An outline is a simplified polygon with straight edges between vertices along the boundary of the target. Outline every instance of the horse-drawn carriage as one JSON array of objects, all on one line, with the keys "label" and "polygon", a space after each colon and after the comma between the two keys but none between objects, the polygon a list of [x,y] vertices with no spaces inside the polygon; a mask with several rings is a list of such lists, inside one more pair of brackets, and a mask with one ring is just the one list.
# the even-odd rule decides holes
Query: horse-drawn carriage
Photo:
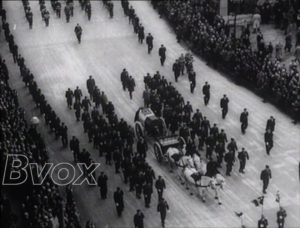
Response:
[{"label": "horse-drawn carriage", "polygon": [[178,136],[167,136],[167,128],[164,119],[161,117],[157,117],[150,108],[141,108],[136,112],[135,119],[135,134],[137,138],[149,136],[155,139],[155,142],[153,146],[155,156],[160,163],[161,163],[168,148],[173,147],[178,148],[178,149],[182,148],[185,143],[185,141],[182,137]]}]

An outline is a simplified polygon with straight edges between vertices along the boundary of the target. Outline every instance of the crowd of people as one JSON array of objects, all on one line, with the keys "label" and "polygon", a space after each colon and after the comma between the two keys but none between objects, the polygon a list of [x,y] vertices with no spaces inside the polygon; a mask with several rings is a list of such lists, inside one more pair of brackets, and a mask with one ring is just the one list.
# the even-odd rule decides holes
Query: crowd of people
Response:
[{"label": "crowd of people", "polygon": [[[16,91],[10,89],[8,82],[9,77],[9,73],[4,59],[1,58],[1,92],[1,125],[1,167],[4,167],[3,163],[6,159],[6,155],[10,153],[15,154],[23,154],[32,162],[43,165],[48,161],[48,156],[45,143],[41,135],[37,130],[34,125],[26,123],[24,110],[19,107],[18,99]],[[23,197],[22,210],[22,218],[19,219],[28,227],[48,226],[55,224],[66,224],[71,226],[79,223],[78,217],[74,217],[74,213],[63,212],[65,207],[58,186],[53,183],[51,179],[47,177],[42,185],[35,186],[30,181],[23,185],[22,191],[19,194]],[[46,100],[34,79],[34,76],[26,66],[24,58],[18,53],[18,49],[13,36],[10,32],[9,25],[6,19],[6,13],[4,13],[5,17],[2,20],[5,37],[9,45],[9,49],[12,54],[16,64],[18,64],[23,81],[28,88],[36,105],[44,116],[46,124],[49,124],[51,131],[54,131],[56,138],[61,137],[63,145],[67,146],[68,141],[67,128],[60,120]],[[72,211],[77,211],[74,203]],[[6,10],[2,9],[2,15]],[[34,175],[33,178],[39,178]]]},{"label": "crowd of people", "polygon": [[159,14],[167,19],[176,32],[178,43],[182,40],[190,43],[192,50],[207,60],[207,64],[224,71],[239,82],[246,82],[245,84],[257,90],[264,98],[268,99],[292,113],[294,118],[298,118],[300,111],[300,98],[298,94],[300,89],[299,80],[299,72],[295,61],[288,67],[281,63],[279,59],[272,60],[273,44],[266,45],[263,37],[259,37],[258,50],[252,48],[250,40],[250,27],[246,26],[242,32],[241,37],[237,38],[235,35],[230,33],[230,26],[217,12],[217,8],[212,1],[195,1],[189,0],[187,1],[152,1],[153,6],[158,10]]}]

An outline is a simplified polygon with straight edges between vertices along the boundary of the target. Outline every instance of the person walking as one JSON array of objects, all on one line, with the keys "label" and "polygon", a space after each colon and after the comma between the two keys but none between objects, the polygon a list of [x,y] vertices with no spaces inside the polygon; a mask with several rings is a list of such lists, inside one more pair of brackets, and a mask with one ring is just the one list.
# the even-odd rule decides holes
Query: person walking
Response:
[{"label": "person walking", "polygon": [[158,213],[159,211],[161,218],[161,222],[163,228],[165,225],[165,220],[168,209],[169,211],[169,206],[167,202],[164,198],[161,198],[159,202],[157,208]]},{"label": "person walking", "polygon": [[284,228],[285,220],[285,219],[287,216],[286,210],[282,207],[280,205],[280,208],[278,212],[277,213],[277,220],[278,228]]},{"label": "person walking", "polygon": [[70,110],[71,109],[72,109],[73,100],[74,94],[73,92],[69,87],[65,94],[65,96],[67,100],[67,104]]},{"label": "person walking", "polygon": [[148,33],[147,37],[146,38],[146,43],[148,47],[148,54],[150,54],[153,48],[153,41],[154,39],[152,35],[150,34],[152,33]]},{"label": "person walking", "polygon": [[270,152],[273,146],[273,134],[271,130],[269,129],[265,132],[264,137],[264,138],[266,149],[267,156],[268,155],[270,155]]},{"label": "person walking", "polygon": [[240,118],[241,126],[241,130],[242,134],[245,134],[246,130],[248,126],[248,115],[249,115],[247,110],[246,107],[242,113],[241,112]]},{"label": "person walking", "polygon": [[272,177],[271,170],[268,165],[266,165],[264,170],[261,171],[260,178],[263,183],[263,193],[265,194],[267,193],[266,190],[269,184],[269,182]]},{"label": "person walking", "polygon": [[246,161],[249,160],[249,156],[248,152],[244,149],[246,148],[242,148],[242,152],[241,150],[238,154],[238,158],[240,162],[240,166],[239,171],[241,173],[245,173],[244,170],[246,165]]},{"label": "person walking", "polygon": [[74,30],[76,36],[79,44],[81,43],[82,29],[80,25],[78,24],[77,24]]},{"label": "person walking", "polygon": [[98,186],[100,189],[100,193],[101,199],[106,199],[107,197],[107,182],[108,178],[106,174],[103,173],[105,172],[101,172],[97,182]]},{"label": "person walking", "polygon": [[124,209],[124,202],[123,197],[124,193],[123,192],[120,188],[121,187],[117,187],[117,189],[114,193],[114,201],[115,203],[118,216],[121,217],[122,213]]},{"label": "person walking", "polygon": [[160,58],[161,66],[164,66],[164,63],[166,59],[166,49],[163,44],[162,44],[160,48],[159,49],[159,54]]},{"label": "person walking", "polygon": [[234,153],[232,151],[228,151],[225,155],[224,159],[226,163],[226,176],[231,176],[231,173],[233,165],[235,160]]},{"label": "person walking", "polygon": [[192,70],[188,73],[188,77],[190,84],[190,91],[193,95],[194,91],[194,90],[196,86],[196,73]]},{"label": "person walking", "polygon": [[275,118],[273,116],[269,116],[271,117],[267,120],[266,129],[266,131],[269,130],[272,132],[275,130],[275,124],[276,126]]},{"label": "person walking", "polygon": [[138,209],[136,214],[134,216],[134,224],[135,228],[144,228],[144,224],[143,219],[144,221],[144,215],[141,211],[141,210]]},{"label": "person walking", "polygon": [[224,94],[224,95],[220,102],[220,106],[222,110],[222,117],[224,120],[228,112],[228,105],[229,101],[228,97]]},{"label": "person walking", "polygon": [[145,203],[145,207],[148,208],[150,207],[151,200],[151,196],[153,192],[151,183],[148,183],[144,185],[143,190],[144,197]]},{"label": "person walking", "polygon": [[163,192],[166,187],[166,185],[164,179],[159,175],[157,180],[155,184],[155,186],[157,190],[159,200],[162,199],[163,195]]},{"label": "person walking", "polygon": [[204,87],[203,85],[202,90],[202,92],[204,96],[204,102],[205,106],[207,106],[209,102],[210,98],[210,86],[206,80]]}]

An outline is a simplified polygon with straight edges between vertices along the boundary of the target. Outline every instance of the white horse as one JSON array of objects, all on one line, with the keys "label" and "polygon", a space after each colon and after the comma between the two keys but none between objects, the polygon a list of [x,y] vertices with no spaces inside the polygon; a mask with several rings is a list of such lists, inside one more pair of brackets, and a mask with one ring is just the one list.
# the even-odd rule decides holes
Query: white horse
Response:
[{"label": "white horse", "polygon": [[206,200],[206,196],[209,191],[210,190],[214,191],[215,195],[215,199],[218,200],[218,204],[220,205],[222,204],[220,200],[220,195],[219,191],[223,188],[223,184],[225,183],[225,179],[219,174],[212,178],[201,174],[200,172],[193,168],[190,168],[186,167],[183,171],[183,172],[186,182],[187,187],[189,187],[194,188],[196,192],[198,192],[203,202],[207,201]]}]

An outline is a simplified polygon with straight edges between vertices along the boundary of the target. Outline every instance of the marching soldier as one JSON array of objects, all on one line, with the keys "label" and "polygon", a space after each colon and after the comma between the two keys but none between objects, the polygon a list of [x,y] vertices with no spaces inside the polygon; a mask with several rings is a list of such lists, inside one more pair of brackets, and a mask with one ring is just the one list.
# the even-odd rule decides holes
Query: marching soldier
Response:
[{"label": "marching soldier", "polygon": [[266,150],[267,155],[270,155],[270,150],[272,149],[273,145],[273,134],[271,130],[272,129],[268,129],[265,133],[264,138],[265,142]]},{"label": "marching soldier", "polygon": [[142,44],[145,37],[144,31],[144,27],[141,25],[139,26],[138,35],[138,39],[141,44]]},{"label": "marching soldier", "polygon": [[123,88],[124,92],[126,89],[129,77],[128,73],[126,69],[127,68],[124,68],[121,74],[120,78]]},{"label": "marching soldier", "polygon": [[207,81],[206,83],[205,81],[205,84],[202,88],[202,92],[204,96],[204,104],[207,105],[208,105],[210,97],[210,86]]},{"label": "marching soldier", "polygon": [[80,102],[82,96],[82,92],[81,89],[79,89],[78,85],[74,91],[74,93],[75,101],[79,101]]},{"label": "marching soldier", "polygon": [[79,141],[74,135],[70,141],[70,149],[73,153],[74,161],[76,164],[78,160],[79,151],[80,153]]},{"label": "marching soldier", "polygon": [[80,121],[81,113],[81,104],[79,100],[75,100],[74,106],[73,107],[75,111],[75,116],[77,121]]},{"label": "marching soldier", "polygon": [[43,17],[44,20],[47,28],[49,25],[50,15],[49,11],[45,11],[44,15],[43,16]]},{"label": "marching soldier", "polygon": [[69,5],[67,4],[64,9],[64,11],[66,18],[66,22],[69,23],[71,14],[71,10]]},{"label": "marching soldier", "polygon": [[222,109],[222,117],[224,120],[228,112],[228,106],[229,100],[225,94],[224,95],[220,102],[220,106]]},{"label": "marching soldier", "polygon": [[26,14],[26,18],[27,18],[29,24],[29,28],[32,29],[33,21],[33,13],[30,11],[29,10]]},{"label": "marching soldier", "polygon": [[249,160],[249,156],[247,151],[243,148],[241,149],[243,150],[238,153],[238,158],[240,162],[240,166],[239,171],[241,173],[245,173],[244,171],[246,163],[246,160]]},{"label": "marching soldier", "polygon": [[128,85],[129,96],[130,94],[130,99],[132,99],[132,93],[134,90],[135,86],[135,82],[133,78],[131,77],[133,76],[129,76],[128,83],[127,87]]},{"label": "marching soldier", "polygon": [[55,8],[56,14],[58,17],[59,19],[61,16],[61,4],[58,0],[55,4]]},{"label": "marching soldier", "polygon": [[258,220],[258,228],[267,228],[268,224],[268,220],[263,216],[265,215],[262,215],[260,220]]},{"label": "marching soldier", "polygon": [[159,54],[160,58],[161,66],[163,66],[166,59],[166,49],[163,44],[162,44],[160,48],[159,49]]},{"label": "marching soldier", "polygon": [[73,100],[74,94],[73,92],[69,87],[65,94],[65,96],[67,100],[67,104],[70,109],[72,109]]},{"label": "marching soldier", "polygon": [[173,65],[172,69],[174,73],[175,81],[176,83],[178,80],[179,75],[180,77],[180,65],[178,60],[177,59]]},{"label": "marching soldier", "polygon": [[154,39],[152,35],[151,34],[150,32],[146,38],[146,43],[148,47],[148,54],[150,54],[153,48],[153,39]]},{"label": "marching soldier", "polygon": [[166,187],[166,185],[164,179],[160,176],[158,176],[158,180],[156,181],[155,186],[157,190],[159,200],[161,200],[163,196],[163,192]]},{"label": "marching soldier", "polygon": [[145,203],[145,207],[148,208],[150,207],[151,200],[151,196],[153,192],[152,187],[153,186],[149,183],[148,183],[144,185],[143,190],[144,197]]},{"label": "marching soldier", "polygon": [[123,196],[124,194],[122,190],[118,187],[117,186],[117,190],[114,193],[114,201],[115,203],[118,216],[121,217],[122,213],[124,209],[124,203]]},{"label": "marching soldier", "polygon": [[81,43],[82,29],[80,25],[78,24],[77,24],[74,30],[76,36],[79,44],[80,43]]},{"label": "marching soldier", "polygon": [[272,132],[275,130],[275,118],[272,116],[270,116],[270,120],[269,118],[266,125],[266,131],[269,130]]},{"label": "marching soldier", "polygon": [[266,165],[265,169],[261,172],[260,177],[261,181],[262,179],[263,185],[263,193],[266,194],[266,190],[268,186],[269,182],[269,181],[272,177],[271,171],[268,165]]},{"label": "marching soldier", "polygon": [[144,214],[139,210],[137,210],[137,212],[134,216],[134,224],[135,228],[144,228],[144,222],[143,224]]},{"label": "marching soldier", "polygon": [[232,170],[233,165],[235,160],[234,153],[232,151],[228,151],[225,155],[224,159],[226,163],[226,176],[231,176],[231,174],[230,174]]},{"label": "marching soldier", "polygon": [[93,96],[93,92],[95,88],[96,84],[94,79],[90,74],[89,78],[86,83],[88,91],[88,92],[90,95],[91,100],[93,98],[92,94]]},{"label": "marching soldier", "polygon": [[101,200],[102,199],[106,199],[107,197],[107,182],[108,178],[106,174],[103,173],[105,172],[101,172],[97,182],[98,182],[98,186],[100,189]]},{"label": "marching soldier", "polygon": [[236,142],[232,137],[231,140],[228,144],[227,147],[228,150],[233,152],[234,157],[235,157],[235,153],[237,149],[238,150]]},{"label": "marching soldier", "polygon": [[160,212],[161,218],[161,223],[163,228],[165,225],[165,220],[167,212],[168,209],[169,211],[169,206],[167,202],[167,201],[162,198],[159,201],[157,208],[157,211]]},{"label": "marching soldier", "polygon": [[89,22],[91,18],[92,9],[91,8],[91,4],[92,3],[88,2],[85,7],[85,11],[88,17]]},{"label": "marching soldier", "polygon": [[240,116],[241,128],[242,134],[245,134],[246,129],[248,125],[248,112],[246,108],[245,108],[243,112],[242,112]]},{"label": "marching soldier", "polygon": [[59,130],[60,132],[61,139],[62,141],[63,147],[67,147],[68,143],[68,135],[67,133],[68,129],[67,127],[63,122],[62,125],[61,125]]},{"label": "marching soldier", "polygon": [[280,207],[279,211],[277,213],[277,220],[278,228],[284,228],[285,219],[287,215],[286,210],[282,207]]},{"label": "marching soldier", "polygon": [[193,94],[196,84],[196,74],[193,70],[189,72],[188,76],[190,83],[190,90],[192,94]]}]

